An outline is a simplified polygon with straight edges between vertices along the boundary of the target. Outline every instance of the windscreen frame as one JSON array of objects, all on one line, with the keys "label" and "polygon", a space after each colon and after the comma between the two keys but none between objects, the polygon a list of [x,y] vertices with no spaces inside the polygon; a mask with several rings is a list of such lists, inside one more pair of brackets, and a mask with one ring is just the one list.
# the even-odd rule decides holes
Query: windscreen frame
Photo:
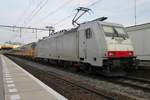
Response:
[{"label": "windscreen frame", "polygon": [[[120,26],[116,26],[106,25],[102,25],[102,28],[105,36],[110,37],[118,37],[129,38],[129,37],[126,31],[125,32],[125,28]],[[112,33],[106,32],[106,29],[105,31],[104,27],[108,27],[112,28],[114,32]],[[117,30],[114,28],[119,28],[123,29],[124,33],[124,34],[121,33],[120,35]]]}]

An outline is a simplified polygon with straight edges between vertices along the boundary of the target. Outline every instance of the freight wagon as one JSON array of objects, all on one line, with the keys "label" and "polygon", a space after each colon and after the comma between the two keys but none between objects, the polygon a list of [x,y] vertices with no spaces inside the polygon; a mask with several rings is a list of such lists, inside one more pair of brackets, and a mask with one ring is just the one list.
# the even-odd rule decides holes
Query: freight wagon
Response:
[{"label": "freight wagon", "polygon": [[133,45],[135,49],[135,53],[136,53],[138,59],[145,61],[150,61],[150,23],[145,23],[147,24],[143,24],[134,26],[127,27],[126,30],[128,33],[132,41]]},{"label": "freight wagon", "polygon": [[146,23],[144,24],[133,26],[127,27],[126,29],[132,41],[133,45],[135,49],[135,54],[137,55],[137,59],[141,60],[140,61],[140,66],[150,66],[150,23]]}]

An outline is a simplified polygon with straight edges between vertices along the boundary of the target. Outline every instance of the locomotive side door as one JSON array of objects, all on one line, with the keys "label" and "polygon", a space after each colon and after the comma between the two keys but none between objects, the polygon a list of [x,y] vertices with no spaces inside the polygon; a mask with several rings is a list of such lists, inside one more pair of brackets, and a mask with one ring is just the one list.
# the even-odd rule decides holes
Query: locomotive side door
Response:
[{"label": "locomotive side door", "polygon": [[91,43],[92,38],[91,40],[92,36],[92,33],[91,28],[85,28],[87,29],[80,30],[79,33],[79,50],[80,60],[83,61],[88,61],[90,59],[90,55],[89,55],[91,52],[90,47],[89,43],[90,45]]},{"label": "locomotive side door", "polygon": [[79,57],[80,61],[86,61],[87,57],[87,43],[85,35],[85,30],[83,29],[81,30],[79,30]]}]

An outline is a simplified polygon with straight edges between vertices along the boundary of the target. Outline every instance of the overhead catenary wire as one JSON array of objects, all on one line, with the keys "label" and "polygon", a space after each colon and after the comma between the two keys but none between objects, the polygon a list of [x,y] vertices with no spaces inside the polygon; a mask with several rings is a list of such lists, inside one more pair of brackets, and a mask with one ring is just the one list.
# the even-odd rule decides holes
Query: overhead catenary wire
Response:
[{"label": "overhead catenary wire", "polygon": [[[40,3],[37,7],[38,9],[36,11],[36,9],[32,11],[32,14],[30,18],[27,23],[26,22],[24,26],[27,26],[33,19],[41,10],[45,7],[48,2],[48,0],[45,0],[45,1],[41,3],[41,6]],[[42,1],[43,1],[44,0],[42,0]]]},{"label": "overhead catenary wire", "polygon": [[[22,33],[24,33],[26,29],[27,30],[31,30],[33,34],[34,32],[36,36],[36,40],[37,38],[37,34],[41,33],[45,31],[46,32],[47,31],[48,33],[48,30],[46,29],[36,28],[26,27],[14,26],[4,25],[0,25],[0,28],[14,32],[19,33],[19,35],[18,35],[21,40],[22,36]],[[28,33],[30,32],[25,32]],[[11,28],[12,28],[12,29],[11,30]]]},{"label": "overhead catenary wire", "polygon": [[52,25],[53,26],[55,26],[65,21],[69,18],[70,18],[75,14],[72,14],[60,20]]},{"label": "overhead catenary wire", "polygon": [[85,7],[91,7],[97,4],[102,1],[104,0],[96,0],[96,1],[92,3]]},{"label": "overhead catenary wire", "polygon": [[25,23],[25,21],[29,19],[33,14],[39,7],[44,1],[43,0],[39,1],[39,2],[36,6],[31,12],[24,20],[24,25]]},{"label": "overhead catenary wire", "polygon": [[[42,3],[43,5],[43,2],[45,1],[41,0],[33,10],[32,9],[31,15],[39,8]],[[29,14],[29,16],[30,16],[30,15]]]},{"label": "overhead catenary wire", "polygon": [[[22,34],[20,34],[26,32],[19,29],[18,30],[14,29],[10,29],[10,27],[0,27],[0,30],[5,31],[13,32],[15,34],[9,34],[11,35],[9,39],[7,40],[11,40],[11,39],[15,40],[16,38],[20,38],[21,40]],[[29,33],[28,31],[27,33]],[[38,32],[39,34],[39,31]],[[18,33],[19,33],[19,34],[18,35]]]},{"label": "overhead catenary wire", "polygon": [[16,22],[16,26],[17,25],[22,22],[25,17],[25,16],[30,9],[31,7],[31,0],[27,0],[29,1],[29,3],[26,8],[25,8],[23,12],[18,18]]},{"label": "overhead catenary wire", "polygon": [[20,29],[33,30],[45,31],[49,31],[46,29],[38,28],[26,27],[17,26],[5,25],[0,25],[0,29],[1,27],[4,28],[9,28],[16,29]]},{"label": "overhead catenary wire", "polygon": [[[67,0],[66,2],[58,7],[52,11],[50,11],[47,15],[40,19],[40,23],[44,21],[51,16],[55,14],[59,11],[63,9],[64,7],[68,5],[75,0]],[[39,22],[39,21],[38,20],[38,22]]]},{"label": "overhead catenary wire", "polygon": [[[75,14],[72,14],[68,16],[53,24],[53,26],[55,26],[67,20],[73,16]],[[95,5],[99,3],[98,2],[102,1],[103,0],[98,0],[94,2],[87,6],[85,7],[90,7]],[[33,18],[43,7],[42,5],[39,10],[35,11],[37,12],[33,14]],[[63,7],[65,4],[61,5],[63,6],[58,7],[59,9]],[[44,4],[45,6],[46,1]],[[34,11],[33,9],[32,14]],[[56,12],[58,10],[57,8]],[[49,0],[45,0],[47,1]],[[52,13],[52,12],[51,11],[51,13]]]},{"label": "overhead catenary wire", "polygon": [[[5,30],[10,31],[16,33],[14,32],[19,33],[20,31],[20,26],[19,28],[15,28],[14,26],[10,27],[0,27],[0,30]],[[39,33],[49,31],[47,30],[39,30],[35,28],[36,29],[28,29],[24,28],[26,29],[22,28],[21,27],[22,31],[22,32],[26,32],[27,33],[32,31],[33,34],[35,32],[32,30],[36,30],[38,34]]]},{"label": "overhead catenary wire", "polygon": [[29,24],[36,15],[43,9],[46,4],[47,4],[48,0],[47,0],[42,4],[44,5],[41,5],[39,9],[35,12],[31,18],[25,26]]}]

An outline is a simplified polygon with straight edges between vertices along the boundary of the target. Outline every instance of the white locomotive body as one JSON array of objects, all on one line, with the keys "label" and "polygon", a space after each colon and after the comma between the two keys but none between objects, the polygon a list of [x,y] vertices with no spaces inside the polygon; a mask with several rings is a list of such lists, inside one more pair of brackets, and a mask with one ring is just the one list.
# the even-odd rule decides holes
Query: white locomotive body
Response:
[{"label": "white locomotive body", "polygon": [[41,58],[54,59],[61,60],[74,61],[78,61],[79,55],[78,46],[78,42],[77,33],[76,28],[75,30],[67,31],[69,32],[63,31],[60,33],[64,35],[60,35],[56,37],[49,37],[45,39],[41,40],[37,43],[37,57]]},{"label": "white locomotive body", "polygon": [[130,39],[124,29],[122,25],[113,23],[108,23],[97,20],[93,20],[85,23],[80,24],[79,27],[66,31],[66,30],[54,33],[54,35],[41,40],[37,42],[36,53],[36,57],[38,58],[42,58],[50,60],[64,61],[68,61],[77,64],[83,63],[81,64],[91,65],[97,68],[101,67],[101,68],[109,70],[113,68],[122,66],[124,67],[128,66],[135,65],[135,59],[133,47]]}]

